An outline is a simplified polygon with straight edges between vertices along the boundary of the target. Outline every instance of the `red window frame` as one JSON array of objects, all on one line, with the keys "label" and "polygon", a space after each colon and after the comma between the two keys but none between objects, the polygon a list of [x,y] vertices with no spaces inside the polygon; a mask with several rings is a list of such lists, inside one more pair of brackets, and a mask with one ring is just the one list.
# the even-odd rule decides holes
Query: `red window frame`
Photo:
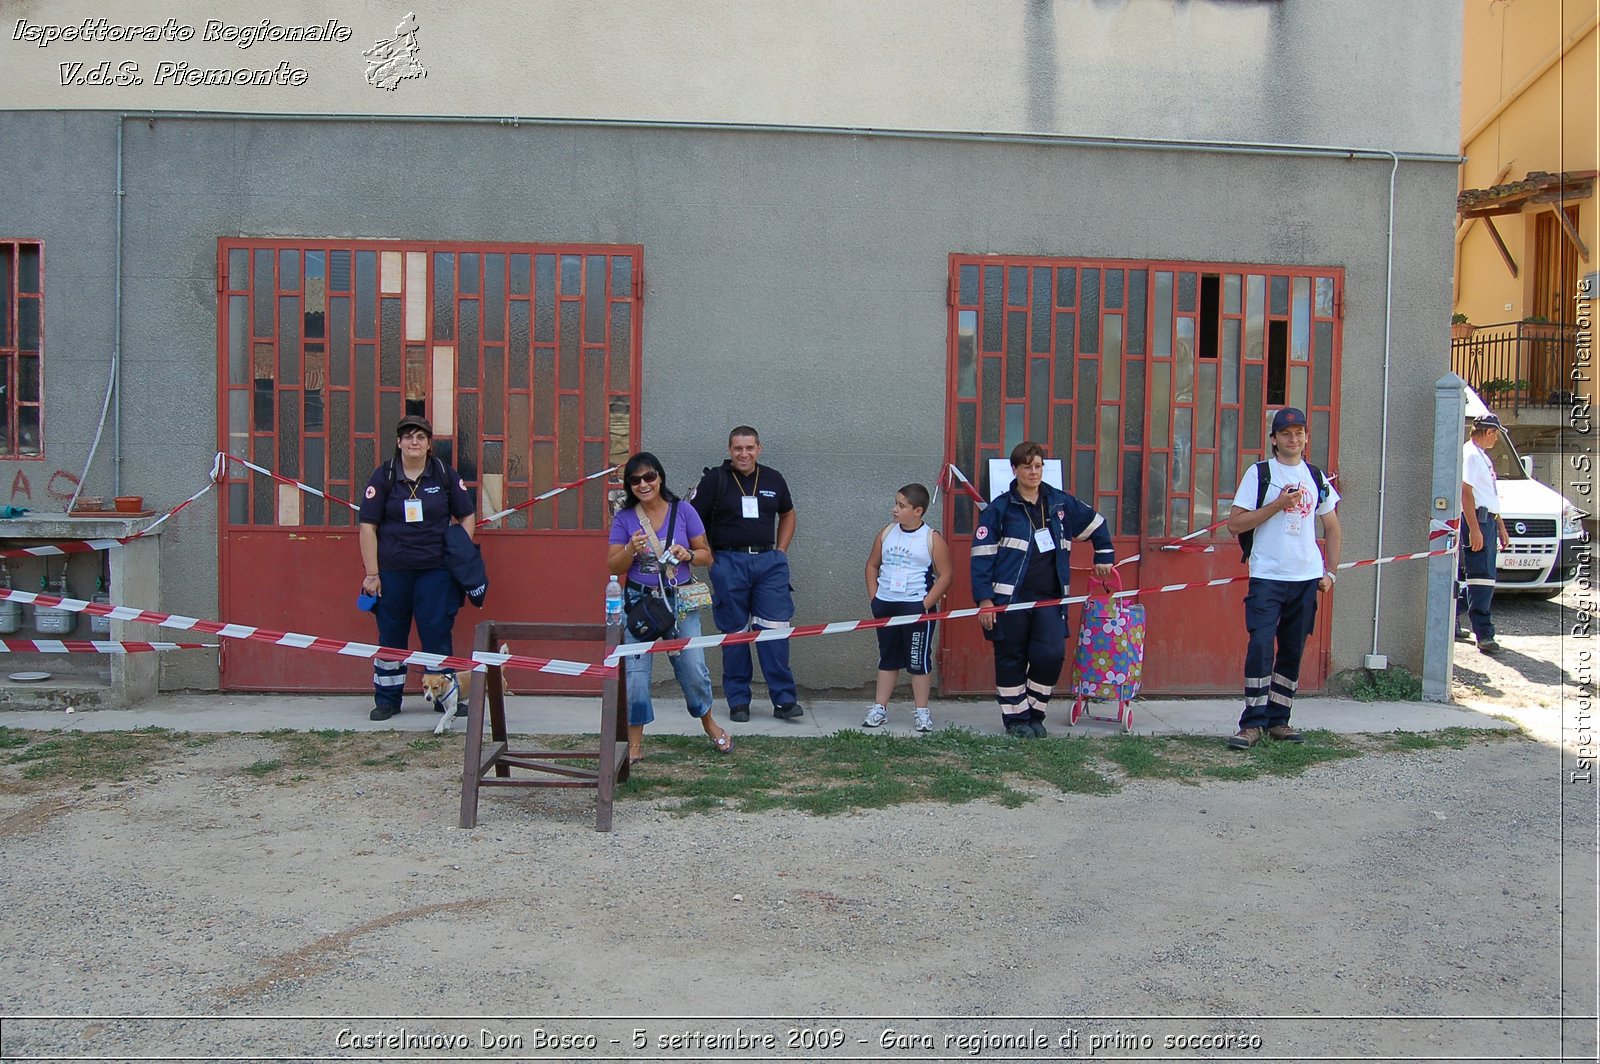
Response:
[{"label": "red window frame", "polygon": [[[1312,426],[1311,459],[1324,467],[1338,450],[1344,271],[1337,267],[1185,261],[951,254],[948,292],[947,457],[987,493],[987,459],[1007,457],[1014,442],[1033,438],[1063,462],[1068,489],[1105,515],[1118,537],[1172,540],[1217,521],[1243,470],[1269,452],[1265,413],[1281,405],[1303,405]],[[1204,374],[1199,341],[1205,278],[1218,277],[1215,372]],[[1269,401],[1267,336],[1274,323],[1281,325],[1287,342],[1282,401]],[[975,527],[978,509],[970,499],[956,496],[951,532],[964,537]],[[1237,390],[1223,388],[1224,341],[1231,324],[1237,337]],[[1158,334],[1161,277],[1170,285],[1165,345]],[[1169,391],[1164,418],[1153,418],[1152,391],[1162,381]],[[1210,431],[1202,432],[1203,380],[1212,379]],[[1239,278],[1239,304],[1233,310],[1225,294],[1228,277]],[[1307,359],[1296,360],[1297,324],[1304,324]],[[1103,344],[1113,325],[1122,342],[1114,357]],[[1096,321],[1085,340],[1082,315],[1092,305]],[[1119,276],[1120,298],[1108,299],[1108,276]],[[1207,473],[1207,491],[1196,492],[1195,470]],[[1250,325],[1260,322],[1260,347],[1252,350]],[[1187,358],[1179,353],[1180,330],[1191,336]],[[1261,389],[1259,403],[1246,391],[1253,374]],[[1185,371],[1191,382],[1187,393],[1171,384]],[[1136,483],[1142,497],[1130,506],[1126,488]],[[1187,438],[1187,454],[1175,457],[1174,440]],[[1249,410],[1263,412],[1261,425],[1249,425]],[[1236,429],[1231,445],[1222,435],[1230,421]],[[1191,299],[1180,300],[1179,286],[1192,285]],[[1298,281],[1305,281],[1305,303],[1300,307]],[[1279,284],[1287,295],[1281,304],[1273,296]],[[1103,447],[1108,428],[1115,447]],[[1158,495],[1163,514],[1152,517]]]},{"label": "red window frame", "polygon": [[[513,505],[626,457],[638,440],[643,278],[642,247],[618,245],[223,238],[218,244],[218,370],[220,447],[351,502],[390,449],[392,426],[402,413],[424,413],[435,421],[436,446],[480,492],[480,513]],[[352,512],[231,466],[228,473],[224,526],[238,528],[352,528]],[[591,534],[607,526],[606,482],[597,481],[505,519],[498,531]],[[306,312],[314,297],[322,306],[320,323]],[[270,309],[257,295],[270,285]],[[448,403],[434,385],[449,382]]]},{"label": "red window frame", "polygon": [[[0,388],[4,388],[3,407],[4,426],[0,431],[0,458],[7,460],[40,460],[44,458],[45,320],[43,305],[45,285],[45,258],[43,241],[35,239],[0,239]],[[23,451],[23,415],[26,411],[34,436],[32,451]],[[31,316],[34,347],[23,348],[23,313]],[[31,271],[23,271],[25,253],[35,261]],[[25,383],[29,383],[32,399],[21,399]],[[25,359],[35,362],[31,375],[24,372]]]}]

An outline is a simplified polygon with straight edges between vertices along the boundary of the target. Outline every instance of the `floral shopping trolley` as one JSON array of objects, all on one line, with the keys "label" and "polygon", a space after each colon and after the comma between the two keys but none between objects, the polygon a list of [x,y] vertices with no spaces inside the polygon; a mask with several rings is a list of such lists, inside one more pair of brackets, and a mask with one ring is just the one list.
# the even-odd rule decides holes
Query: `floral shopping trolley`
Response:
[{"label": "floral shopping trolley", "polygon": [[1121,724],[1125,731],[1131,732],[1133,716],[1131,703],[1141,688],[1146,618],[1145,607],[1131,598],[1114,597],[1124,589],[1120,575],[1114,568],[1109,582],[1090,576],[1090,596],[1084,604],[1070,685],[1075,701],[1071,711],[1070,723],[1076,725],[1090,701],[1116,700],[1118,713],[1113,717],[1088,713],[1090,719]]}]

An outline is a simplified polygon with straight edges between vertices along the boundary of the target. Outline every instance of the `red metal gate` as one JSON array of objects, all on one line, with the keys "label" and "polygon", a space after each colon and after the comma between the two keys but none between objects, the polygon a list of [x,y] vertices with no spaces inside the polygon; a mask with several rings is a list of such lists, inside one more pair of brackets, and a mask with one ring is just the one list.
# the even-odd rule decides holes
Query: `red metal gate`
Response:
[{"label": "red metal gate", "polygon": [[[1040,441],[1063,463],[1065,486],[1107,517],[1119,559],[1138,554],[1141,560],[1121,569],[1128,586],[1150,586],[1243,574],[1234,540],[1221,530],[1190,542],[1215,547],[1211,553],[1161,549],[1225,517],[1226,504],[1243,470],[1264,454],[1269,411],[1284,404],[1303,407],[1311,420],[1311,460],[1327,469],[1337,458],[1337,389],[1343,276],[1338,269],[952,255],[950,281],[947,457],[989,493],[986,465],[1026,438]],[[1174,593],[1149,599],[1145,684],[1152,693],[1231,693],[1239,687],[1244,648],[1242,587]],[[947,694],[992,691],[992,654],[975,625],[950,625],[942,644],[941,676]],[[954,493],[946,499],[944,519],[958,567],[952,602],[970,606],[965,566],[979,507]],[[1324,615],[1310,646],[1302,686],[1318,690],[1327,676],[1328,626]]]},{"label": "red metal gate", "polygon": [[[435,426],[435,448],[477,492],[480,517],[620,461],[636,446],[643,250],[636,246],[450,244],[401,242],[220,240],[219,245],[219,441],[221,448],[346,500],[356,500],[373,467],[391,453],[393,426],[403,413],[424,413]],[[227,621],[369,641],[375,636],[371,619],[354,608],[360,573],[354,514],[347,508],[230,465],[220,532],[220,609]],[[602,603],[608,482],[598,480],[516,514],[479,534],[491,576],[489,608],[497,619],[596,622]],[[222,685],[226,690],[355,691],[370,689],[370,665],[357,661],[234,641],[222,650]],[[595,685],[578,679],[531,675],[517,683],[519,690],[593,690]],[[471,626],[484,615],[466,606],[455,631],[458,651],[470,645]],[[524,651],[566,658],[591,648],[569,643]]]}]

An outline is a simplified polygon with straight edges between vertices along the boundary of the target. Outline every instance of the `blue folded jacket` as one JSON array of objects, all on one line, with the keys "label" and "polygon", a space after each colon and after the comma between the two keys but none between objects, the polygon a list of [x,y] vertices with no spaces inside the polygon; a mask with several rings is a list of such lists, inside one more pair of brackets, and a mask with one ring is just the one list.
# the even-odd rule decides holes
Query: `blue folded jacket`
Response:
[{"label": "blue folded jacket", "polygon": [[479,548],[462,525],[453,523],[447,528],[445,536],[446,556],[445,563],[456,582],[464,598],[470,600],[474,606],[482,608],[486,596],[488,583],[486,568]]}]

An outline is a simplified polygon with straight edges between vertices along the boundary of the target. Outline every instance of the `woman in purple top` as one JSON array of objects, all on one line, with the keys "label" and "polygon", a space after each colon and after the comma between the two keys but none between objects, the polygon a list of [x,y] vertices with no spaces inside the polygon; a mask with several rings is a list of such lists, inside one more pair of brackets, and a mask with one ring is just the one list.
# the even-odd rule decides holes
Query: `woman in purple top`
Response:
[{"label": "woman in purple top", "polygon": [[[608,570],[615,575],[626,573],[624,608],[629,611],[645,594],[655,594],[692,579],[691,565],[709,566],[713,559],[702,521],[694,507],[680,501],[666,486],[664,468],[653,454],[641,451],[628,459],[623,472],[626,501],[614,518],[609,535]],[[690,714],[697,718],[719,752],[732,752],[732,736],[717,724],[710,711],[714,695],[703,649],[691,648],[669,655]],[[624,658],[629,720],[630,760],[641,758],[644,726],[654,720],[650,689],[655,654],[641,654]],[[701,634],[699,612],[680,613],[674,638],[694,638]],[[643,523],[648,521],[661,548],[659,556],[653,551]]]}]

